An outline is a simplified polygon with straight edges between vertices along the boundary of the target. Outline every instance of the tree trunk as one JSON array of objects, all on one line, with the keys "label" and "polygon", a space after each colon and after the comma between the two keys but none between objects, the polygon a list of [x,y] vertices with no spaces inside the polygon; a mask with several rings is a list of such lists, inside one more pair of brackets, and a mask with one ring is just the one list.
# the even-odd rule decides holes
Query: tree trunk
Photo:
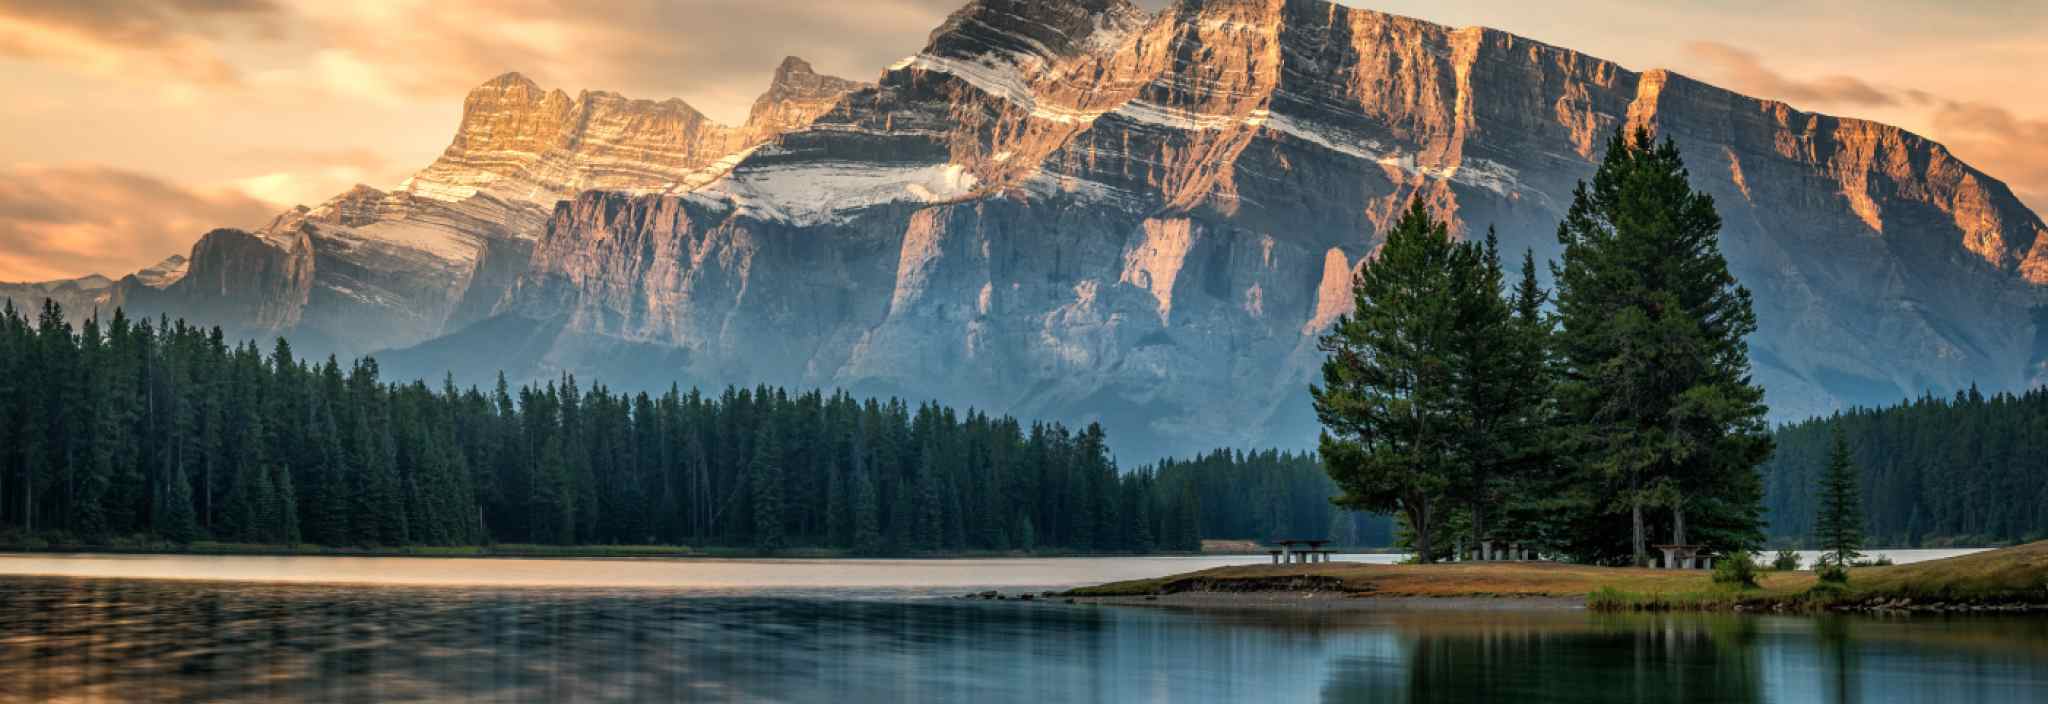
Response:
[{"label": "tree trunk", "polygon": [[1418,562],[1425,564],[1430,564],[1434,562],[1426,498],[1408,510],[1409,519],[1415,532]]},{"label": "tree trunk", "polygon": [[1640,491],[1631,491],[1633,565],[1637,567],[1647,566],[1647,555],[1642,500]]},{"label": "tree trunk", "polygon": [[1681,502],[1673,507],[1673,540],[1674,544],[1684,545],[1688,544],[1685,517],[1685,510]]},{"label": "tree trunk", "polygon": [[1472,530],[1473,536],[1482,554],[1482,559],[1490,560],[1494,557],[1488,552],[1488,544],[1489,538],[1485,526],[1484,503],[1475,499],[1472,503]]}]

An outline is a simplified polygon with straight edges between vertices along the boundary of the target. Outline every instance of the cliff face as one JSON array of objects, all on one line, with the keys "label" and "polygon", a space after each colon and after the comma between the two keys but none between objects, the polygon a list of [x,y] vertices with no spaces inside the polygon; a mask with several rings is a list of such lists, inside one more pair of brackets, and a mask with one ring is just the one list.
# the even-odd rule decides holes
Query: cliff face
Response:
[{"label": "cliff face", "polygon": [[184,276],[155,297],[237,321],[251,330],[288,332],[346,354],[428,343],[383,355],[388,370],[437,378],[450,365],[482,382],[499,365],[528,378],[569,370],[619,383],[833,385],[1073,422],[1108,420],[1127,458],[1222,445],[1307,444],[1315,429],[1304,389],[1320,362],[1314,339],[1350,307],[1349,279],[1407,200],[1420,197],[1469,233],[1496,226],[1507,247],[1554,257],[1556,224],[1614,128],[1642,126],[1679,141],[1697,186],[1714,195],[1726,222],[1722,248],[1756,298],[1762,329],[1751,341],[1759,378],[1779,419],[1972,384],[2005,389],[2048,380],[2048,345],[2033,311],[2048,294],[2048,228],[2001,184],[1920,137],[1880,124],[1806,113],[1660,71],[1643,72],[1493,30],[1452,28],[1313,0],[1187,0],[1152,14],[1121,0],[976,0],[948,18],[921,52],[888,68],[873,86],[818,75],[800,60],[786,60],[744,126],[720,127],[684,104],[545,90],[512,73],[472,92],[459,133],[443,157],[393,193],[360,188],[317,208],[294,210],[260,232],[209,235]]},{"label": "cliff face", "polygon": [[272,240],[243,230],[221,229],[207,233],[194,248],[184,274],[159,287],[147,285],[148,271],[121,281],[122,304],[143,317],[166,311],[201,325],[219,325],[238,332],[290,329],[299,323],[312,287],[314,254],[310,240],[300,237]]},{"label": "cliff face", "polygon": [[2032,310],[2048,281],[2048,229],[2002,185],[1922,138],[1884,125],[1799,112],[1660,71],[1644,73],[1490,29],[1457,29],[1309,0],[1185,1],[1154,16],[1115,0],[981,1],[955,13],[925,48],[802,129],[749,152],[728,173],[686,195],[587,193],[558,207],[501,313],[566,323],[563,334],[669,345],[690,351],[684,380],[839,385],[1070,420],[1109,419],[1137,455],[1214,445],[1308,442],[1314,428],[1303,390],[1320,360],[1313,339],[1349,307],[1348,278],[1407,199],[1421,197],[1469,232],[1498,226],[1507,246],[1553,257],[1555,224],[1615,127],[1642,125],[1680,142],[1698,186],[1715,196],[1727,221],[1723,244],[1739,277],[1756,292],[1763,329],[1753,340],[1758,375],[1781,419],[1973,383],[2009,388],[2038,380]]},{"label": "cliff face", "polygon": [[[682,189],[689,179],[700,185],[722,172],[750,147],[802,126],[858,83],[817,74],[799,58],[785,60],[745,126],[729,127],[714,123],[680,100],[632,100],[607,92],[586,92],[573,99],[560,91],[545,91],[516,72],[499,77],[470,92],[457,134],[443,156],[390,193],[362,185],[317,206],[293,208],[255,232],[221,230],[209,234],[196,246],[184,286],[143,279],[123,282],[96,296],[102,302],[119,302],[143,314],[166,313],[224,327],[234,337],[290,334],[303,350],[353,355],[416,344],[488,317],[525,268],[555,202],[594,187],[616,192],[653,193]],[[198,281],[231,282],[207,290]],[[256,264],[284,260],[291,266]]]}]

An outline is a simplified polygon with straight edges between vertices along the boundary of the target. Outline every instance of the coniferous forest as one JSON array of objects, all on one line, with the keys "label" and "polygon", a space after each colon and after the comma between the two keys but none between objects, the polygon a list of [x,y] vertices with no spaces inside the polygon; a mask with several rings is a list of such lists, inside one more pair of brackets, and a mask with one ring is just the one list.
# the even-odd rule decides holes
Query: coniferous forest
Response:
[{"label": "coniferous forest", "polygon": [[1762,468],[1767,488],[1766,508],[1772,539],[1785,544],[1818,545],[1822,476],[1828,465],[1834,432],[1839,429],[1847,443],[1861,496],[1860,514],[1866,544],[1876,546],[1986,545],[2048,538],[2048,389],[1987,396],[1972,388],[1948,398],[1929,396],[1884,409],[1856,409],[1828,418],[1814,419],[1781,428],[1776,435],[1778,451]]},{"label": "coniferous forest", "polygon": [[1240,450],[1220,449],[1189,459],[1163,459],[1152,469],[1157,483],[1164,486],[1192,486],[1199,515],[1199,534],[1206,538],[1265,540],[1292,538],[1326,538],[1344,546],[1394,546],[1393,521],[1384,515],[1344,510],[1330,501],[1341,492],[1314,453],[1271,450],[1248,452]]},{"label": "coniferous forest", "polygon": [[331,546],[448,546],[499,543],[727,546],[741,548],[818,547],[887,555],[982,550],[1116,551],[1195,550],[1206,529],[1227,537],[1268,538],[1268,530],[1352,530],[1370,519],[1339,520],[1313,456],[1265,453],[1119,472],[1098,424],[1080,430],[940,407],[766,388],[624,394],[569,378],[537,387],[472,389],[382,380],[375,361],[307,363],[282,338],[268,352],[177,321],[131,321],[120,311],[73,329],[49,301],[33,320],[8,303],[0,317],[0,530],[53,542],[99,542],[121,538]]}]

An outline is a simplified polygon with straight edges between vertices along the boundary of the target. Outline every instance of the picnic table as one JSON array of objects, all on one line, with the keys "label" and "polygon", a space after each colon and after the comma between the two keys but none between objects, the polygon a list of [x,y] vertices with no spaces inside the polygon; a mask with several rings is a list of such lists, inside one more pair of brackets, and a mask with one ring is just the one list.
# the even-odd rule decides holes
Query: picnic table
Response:
[{"label": "picnic table", "polygon": [[1323,545],[1330,544],[1330,540],[1288,539],[1272,541],[1279,548],[1267,550],[1274,564],[1301,564],[1327,562],[1336,551],[1323,549]]}]

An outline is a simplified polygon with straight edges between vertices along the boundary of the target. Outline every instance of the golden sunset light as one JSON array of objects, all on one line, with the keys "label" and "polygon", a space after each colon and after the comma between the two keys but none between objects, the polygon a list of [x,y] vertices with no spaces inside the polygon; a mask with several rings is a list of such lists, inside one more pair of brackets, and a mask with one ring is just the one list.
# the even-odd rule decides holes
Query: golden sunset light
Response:
[{"label": "golden sunset light", "polygon": [[[860,3],[687,1],[606,3],[603,12],[571,3],[384,0],[356,3],[243,0],[147,3],[16,0],[0,3],[0,59],[13,100],[0,109],[11,129],[1,138],[0,210],[0,281],[44,280],[96,273],[117,277],[182,251],[204,231],[198,213],[233,214],[212,226],[255,227],[267,220],[219,200],[232,190],[273,210],[318,203],[359,183],[390,189],[445,149],[464,92],[505,71],[518,70],[550,88],[612,91],[647,99],[681,98],[718,121],[735,125],[784,53],[797,52],[826,73],[864,80],[917,48],[955,3],[944,0],[882,0]],[[1757,97],[1785,100],[1802,109],[1879,120],[1930,136],[2007,183],[2038,210],[2048,203],[2048,79],[2034,68],[2048,64],[2048,46],[2035,40],[2048,24],[2048,8],[2032,2],[1822,2],[1789,7],[1773,3],[1645,3],[1593,0],[1534,5],[1466,0],[1443,2],[1346,0],[1350,4],[1460,26],[1490,26],[1641,69],[1668,68]],[[53,171],[118,179],[85,192],[49,193],[73,213],[54,223],[35,215],[29,174]],[[139,181],[158,181],[181,202],[167,211],[101,195]]]},{"label": "golden sunset light", "polygon": [[0,482],[0,703],[54,701],[1091,702],[2048,704],[2048,0],[0,0]]}]

